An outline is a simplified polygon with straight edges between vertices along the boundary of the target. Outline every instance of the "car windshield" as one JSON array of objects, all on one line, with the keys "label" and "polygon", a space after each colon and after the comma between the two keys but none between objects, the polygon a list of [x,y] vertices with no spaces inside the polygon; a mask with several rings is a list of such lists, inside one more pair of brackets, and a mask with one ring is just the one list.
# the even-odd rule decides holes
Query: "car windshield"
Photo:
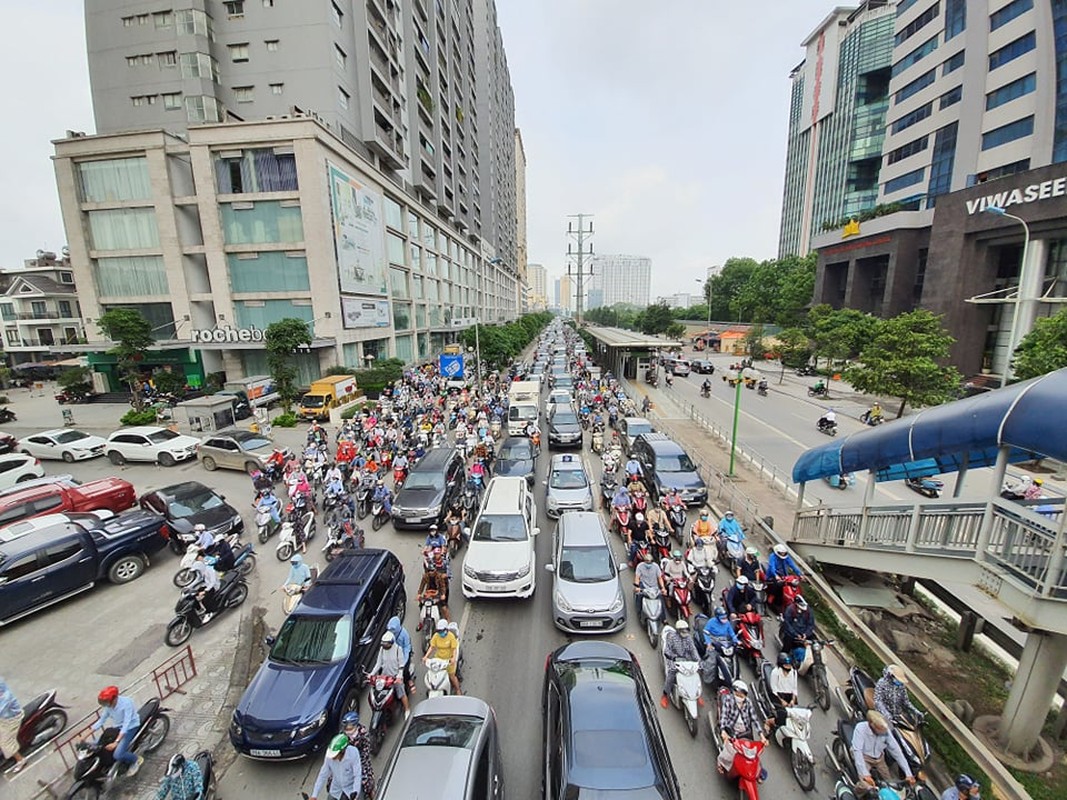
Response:
[{"label": "car windshield", "polygon": [[410,473],[403,486],[404,489],[419,489],[423,490],[430,489],[438,491],[442,491],[445,487],[445,475],[441,472],[427,470],[425,471],[415,471]]},{"label": "car windshield", "polygon": [[469,749],[473,749],[478,739],[478,734],[484,723],[482,719],[466,716],[420,715],[412,718],[400,747],[439,746]]},{"label": "car windshield", "polygon": [[167,429],[163,429],[148,435],[149,441],[155,444],[161,444],[178,438],[181,435],[176,432]]},{"label": "car windshield", "polygon": [[209,489],[205,488],[201,491],[187,494],[171,500],[168,505],[168,513],[172,518],[179,519],[191,517],[202,512],[218,508],[224,506],[224,500]]},{"label": "car windshield", "polygon": [[297,664],[316,664],[336,662],[346,657],[350,651],[352,622],[350,617],[315,617],[291,615],[284,621],[270,650],[270,657],[274,662]]},{"label": "car windshield", "polygon": [[255,435],[250,436],[238,437],[236,439],[240,445],[244,450],[256,450],[256,449],[272,447],[272,442],[267,438]]},{"label": "car windshield", "polygon": [[75,430],[71,430],[62,432],[54,437],[55,442],[59,444],[67,444],[88,438],[89,435],[83,432]]},{"label": "car windshield", "polygon": [[564,425],[578,425],[578,419],[573,413],[565,412],[564,412],[553,415],[552,424],[557,426]]},{"label": "car windshield", "polygon": [[556,379],[556,387],[569,387],[573,385],[573,379],[569,376],[561,376]]},{"label": "car windshield", "polygon": [[302,397],[301,405],[308,408],[318,408],[323,406],[325,397],[321,395],[313,395],[309,394]]},{"label": "car windshield", "polygon": [[590,583],[607,581],[615,577],[615,569],[612,559],[611,551],[605,546],[592,546],[590,547],[564,547],[561,553],[558,571],[559,577],[564,580],[580,583]]},{"label": "car windshield", "polygon": [[569,470],[552,470],[549,483],[551,489],[580,489],[588,486],[588,482],[585,474],[583,470],[567,469]]},{"label": "car windshield", "polygon": [[627,434],[631,437],[635,437],[641,434],[652,432],[652,427],[650,423],[641,421],[643,422],[628,422],[626,428]]},{"label": "car windshield", "polygon": [[472,536],[473,541],[494,542],[509,542],[524,541],[528,539],[525,523],[521,515],[517,514],[502,515],[484,514],[478,520]]},{"label": "car windshield", "polygon": [[512,444],[505,443],[501,448],[498,454],[498,459],[511,460],[532,460],[532,443],[528,440],[521,440]]},{"label": "car windshield", "polygon": [[663,456],[658,457],[656,461],[656,470],[662,472],[693,472],[697,469],[686,453],[682,453],[677,455]]}]

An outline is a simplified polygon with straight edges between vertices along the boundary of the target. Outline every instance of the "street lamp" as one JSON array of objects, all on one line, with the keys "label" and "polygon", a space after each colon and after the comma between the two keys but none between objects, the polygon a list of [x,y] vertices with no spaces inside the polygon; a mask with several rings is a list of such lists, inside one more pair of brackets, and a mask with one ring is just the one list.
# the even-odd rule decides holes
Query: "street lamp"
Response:
[{"label": "street lamp", "polygon": [[696,282],[705,288],[704,294],[707,308],[707,333],[705,337],[705,344],[707,347],[707,335],[710,334],[711,318],[710,293],[710,286],[704,281],[698,278]]},{"label": "street lamp", "polygon": [[[1012,359],[1019,340],[1021,327],[1020,321],[1024,312],[1024,288],[1029,288],[1028,284],[1033,276],[1027,274],[1027,263],[1030,240],[1030,230],[1026,221],[1018,216],[1008,213],[1003,207],[991,205],[985,208],[986,212],[1015,220],[1024,227],[1024,242],[1021,260],[1018,285],[1016,292],[1014,312],[1009,337],[1007,358],[1002,377],[1001,386],[1006,386],[1010,380],[1012,369]],[[1026,327],[1031,327],[1037,300],[1032,291],[1026,299],[1025,313],[1030,320]],[[1038,273],[1038,280],[1042,277]]]},{"label": "street lamp", "polygon": [[[475,365],[478,393],[481,394],[482,390],[482,380],[480,364],[480,349],[479,320],[475,319],[474,323],[476,343],[475,348],[475,357],[476,361]],[[468,348],[468,352],[470,352],[470,348]]]}]

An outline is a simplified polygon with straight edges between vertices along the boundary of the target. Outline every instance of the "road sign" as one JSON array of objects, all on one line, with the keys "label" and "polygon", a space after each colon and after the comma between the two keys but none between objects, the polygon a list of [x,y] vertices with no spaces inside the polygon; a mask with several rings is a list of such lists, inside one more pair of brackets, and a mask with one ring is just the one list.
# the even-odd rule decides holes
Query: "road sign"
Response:
[{"label": "road sign", "polygon": [[451,380],[456,380],[464,378],[464,357],[461,353],[457,355],[441,355],[439,359],[439,368],[442,375]]}]

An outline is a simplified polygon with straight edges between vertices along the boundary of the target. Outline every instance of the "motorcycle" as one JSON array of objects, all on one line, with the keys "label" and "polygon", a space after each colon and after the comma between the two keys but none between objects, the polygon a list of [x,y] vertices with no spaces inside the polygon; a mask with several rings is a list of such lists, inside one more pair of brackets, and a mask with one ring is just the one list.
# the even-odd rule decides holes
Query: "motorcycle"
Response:
[{"label": "motorcycle", "polygon": [[657,527],[652,530],[653,554],[655,560],[660,563],[671,558],[671,545],[669,532],[663,528]]},{"label": "motorcycle", "polygon": [[640,621],[647,634],[651,646],[657,649],[665,615],[662,594],[658,586],[654,586],[641,589]]},{"label": "motorcycle", "polygon": [[266,504],[261,504],[256,507],[255,523],[257,530],[258,539],[261,544],[265,544],[281,527],[281,522],[274,520],[271,510]]},{"label": "motorcycle", "polygon": [[[762,770],[760,760],[765,744],[758,741],[742,738],[733,738],[731,742],[735,750],[733,761],[725,776],[730,781],[737,780],[739,795],[745,800],[759,800],[759,781]],[[721,713],[722,698],[731,690],[727,687],[721,687],[719,691],[714,714],[708,715],[712,745],[716,760],[723,745],[717,721]]]},{"label": "motorcycle", "polygon": [[[16,737],[20,754],[26,756],[57,736],[65,729],[68,723],[67,707],[57,702],[55,689],[35,697],[22,707],[23,717]],[[5,771],[14,765],[15,761],[12,756],[0,762],[0,772]]]},{"label": "motorcycle", "polygon": [[398,491],[402,488],[407,476],[408,471],[406,467],[394,467],[393,472],[394,489]]},{"label": "motorcycle", "polygon": [[740,654],[749,660],[755,672],[759,675],[759,664],[764,661],[762,650],[764,645],[762,619],[756,611],[749,611],[740,614],[737,620],[737,630]]},{"label": "motorcycle", "polygon": [[[126,774],[127,766],[114,761],[113,752],[105,749],[116,740],[119,732],[117,728],[108,728],[103,731],[97,743],[84,742],[77,744],[77,760],[73,769],[74,783],[66,796],[68,800],[95,800],[112,788],[118,778]],[[169,709],[162,707],[158,698],[153,698],[140,707],[138,714],[141,722],[130,744],[130,751],[142,755],[153,752],[161,746],[169,732],[171,723],[166,713]]]},{"label": "motorcycle", "polygon": [[420,620],[415,630],[422,633],[422,653],[428,652],[431,640],[436,630],[436,624],[440,617],[440,601],[434,589],[424,592],[420,605]]},{"label": "motorcycle", "polygon": [[369,512],[371,504],[371,500],[374,487],[374,481],[370,479],[364,478],[359,484],[356,490],[356,515],[359,520],[363,520]]},{"label": "motorcycle", "polygon": [[451,684],[448,669],[450,663],[447,659],[431,658],[426,661],[427,670],[424,678],[424,682],[429,698],[451,695]]},{"label": "motorcycle", "polygon": [[862,413],[859,418],[861,422],[869,426],[874,427],[880,425],[885,421],[883,416],[879,415],[875,416],[871,416],[871,410],[869,409]]},{"label": "motorcycle", "polygon": [[908,478],[904,480],[906,486],[919,494],[929,498],[935,499],[939,498],[944,487],[944,483],[940,480],[929,478]]},{"label": "motorcycle", "polygon": [[651,552],[651,546],[647,539],[640,539],[635,543],[636,545],[633,556],[630,560],[630,564],[631,568],[634,568],[643,561],[645,554]]},{"label": "motorcycle", "polygon": [[178,647],[189,639],[194,629],[202,627],[212,621],[224,610],[237,607],[244,602],[248,594],[248,587],[245,579],[234,570],[224,576],[214,599],[214,608],[204,613],[201,608],[201,603],[196,596],[199,589],[199,583],[185,589],[175,606],[175,616],[167,626],[164,639],[167,646]]},{"label": "motorcycle", "polygon": [[391,502],[387,504],[384,499],[372,500],[371,506],[372,528],[375,531],[380,530],[383,525],[390,520],[391,514]]},{"label": "motorcycle", "polygon": [[706,398],[710,398],[711,394],[710,389],[710,385],[705,383],[701,386],[700,393],[701,397]]},{"label": "motorcycle", "polygon": [[501,421],[498,417],[494,417],[490,424],[490,433],[493,439],[499,440],[502,432],[502,425]]},{"label": "motorcycle", "polygon": [[628,528],[631,517],[631,509],[627,506],[613,507],[612,517],[613,521],[613,526],[617,534],[624,537],[623,531]]},{"label": "motorcycle", "polygon": [[647,515],[648,507],[648,497],[645,492],[640,490],[632,493],[633,512]]},{"label": "motorcycle", "polygon": [[[808,743],[812,733],[811,718],[814,706],[791,706],[786,708],[786,718],[784,723],[775,729],[774,738],[778,745],[789,752],[792,771],[797,782],[804,791],[811,791],[815,784],[815,758]],[[774,718],[778,703],[772,696],[770,689],[771,664],[764,661],[756,683],[756,697],[765,718]]]},{"label": "motorcycle", "polygon": [[355,526],[350,518],[341,518],[334,524],[329,525],[327,532],[327,540],[321,551],[329,563],[347,550],[362,549],[365,545],[365,537],[363,529]]},{"label": "motorcycle", "polygon": [[816,370],[814,366],[808,364],[796,369],[795,374],[798,376],[804,377],[811,376],[816,374]]},{"label": "motorcycle", "polygon": [[448,549],[449,558],[454,558],[464,543],[464,531],[460,521],[456,520],[451,524],[447,525],[445,533]]},{"label": "motorcycle", "polygon": [[368,730],[371,754],[377,755],[380,751],[384,741],[388,727],[391,722],[399,702],[393,687],[396,682],[403,679],[402,676],[371,675],[367,673],[365,677],[366,684],[370,687],[369,696],[369,704],[372,712]]},{"label": "motorcycle", "polygon": [[287,561],[304,545],[314,537],[316,530],[316,523],[313,510],[306,506],[290,504],[287,510],[287,516],[281,527],[281,534],[276,549],[276,558],[280,561]]},{"label": "motorcycle", "polygon": [[714,564],[710,566],[699,566],[695,568],[693,588],[693,599],[705,614],[710,614],[714,606],[714,591],[717,574],[717,568]]},{"label": "motorcycle", "polygon": [[[180,563],[180,567],[173,578],[173,582],[176,587],[184,589],[195,581],[197,576],[192,567],[200,548],[193,543],[187,550]],[[256,563],[256,555],[251,543],[247,543],[234,553],[234,562],[233,569],[237,570],[241,576],[246,576],[253,571]],[[218,561],[217,556],[207,555],[204,560],[210,566],[215,566]],[[231,547],[239,543],[234,535],[231,539]]]},{"label": "motorcycle", "polygon": [[832,437],[836,436],[837,432],[837,423],[823,420],[825,419],[820,419],[817,423],[817,428],[820,432],[828,435]]},{"label": "motorcycle", "polygon": [[686,511],[683,505],[672,505],[668,509],[668,515],[672,528],[672,534],[675,540],[680,544],[682,543],[687,520]]},{"label": "motorcycle", "polygon": [[606,507],[610,507],[611,503],[618,486],[618,482],[614,475],[606,472],[602,477],[600,483],[602,506]]},{"label": "motorcycle", "polygon": [[793,603],[797,596],[801,594],[800,586],[803,579],[797,575],[790,574],[781,579],[777,580],[776,602],[771,604],[771,610],[777,614],[781,614]]},{"label": "motorcycle", "polygon": [[842,775],[838,779],[832,796],[836,800],[938,800],[938,795],[924,784],[920,783],[910,786],[905,781],[891,784],[883,783],[857,796],[853,783],[848,780],[846,776]]},{"label": "motorcycle", "polygon": [[768,388],[765,384],[761,383],[757,387],[757,395],[765,397],[768,395]]},{"label": "motorcycle", "polygon": [[[814,699],[819,707],[825,711],[829,710],[831,703],[831,694],[827,670],[822,653],[824,647],[834,644],[834,640],[812,639],[804,642],[804,654],[798,659],[794,657],[795,667],[800,677],[810,677]],[[780,652],[785,650],[781,637],[781,628],[776,635]],[[794,652],[789,655],[795,656]]]},{"label": "motorcycle", "polygon": [[603,452],[604,446],[604,439],[603,430],[599,428],[593,430],[591,437],[591,447],[593,452],[599,454]]},{"label": "motorcycle", "polygon": [[[670,698],[674,706],[682,711],[688,729],[692,737],[696,738],[698,731],[699,709],[703,704],[702,685],[699,670],[700,662],[694,661],[675,660],[676,678]],[[668,667],[665,652],[667,637],[680,634],[665,626],[662,633],[660,648],[661,659],[665,675]]]},{"label": "motorcycle", "polygon": [[808,397],[828,397],[828,387],[816,385],[808,388],[807,393]]},{"label": "motorcycle", "polygon": [[464,486],[463,490],[460,496],[460,506],[464,513],[466,519],[473,519],[476,514],[478,503],[478,493],[473,485],[469,480]]},{"label": "motorcycle", "polygon": [[825,479],[829,486],[840,490],[844,490],[855,485],[856,479],[854,473],[844,473],[842,474],[826,476]]},{"label": "motorcycle", "polygon": [[690,596],[691,596],[688,579],[684,577],[677,577],[672,579],[669,588],[670,604],[673,612],[678,619],[683,619],[688,620],[691,614],[690,605]]}]

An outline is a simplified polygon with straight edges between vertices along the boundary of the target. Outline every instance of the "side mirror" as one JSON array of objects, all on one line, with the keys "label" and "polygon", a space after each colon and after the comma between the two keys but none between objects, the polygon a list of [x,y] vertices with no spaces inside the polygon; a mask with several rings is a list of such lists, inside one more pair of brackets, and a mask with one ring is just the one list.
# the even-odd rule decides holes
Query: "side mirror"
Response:
[{"label": "side mirror", "polygon": [[276,641],[276,639],[273,635],[269,635],[264,638],[264,644],[269,647],[272,647]]},{"label": "side mirror", "polygon": [[359,638],[359,645],[364,646],[371,644],[374,636],[368,635]]},{"label": "side mirror", "polygon": [[551,573],[555,573],[555,567],[553,563],[548,563],[544,565],[546,570],[547,571]]},{"label": "side mirror", "polygon": [[617,563],[617,567],[620,572],[625,571],[630,568],[628,562],[623,562]]},{"label": "side mirror", "polygon": [[534,527],[531,532],[532,536],[536,537],[540,532],[540,528],[538,527]]},{"label": "side mirror", "polygon": [[543,480],[542,483],[543,486],[547,486],[548,485],[548,481],[547,480]]}]

